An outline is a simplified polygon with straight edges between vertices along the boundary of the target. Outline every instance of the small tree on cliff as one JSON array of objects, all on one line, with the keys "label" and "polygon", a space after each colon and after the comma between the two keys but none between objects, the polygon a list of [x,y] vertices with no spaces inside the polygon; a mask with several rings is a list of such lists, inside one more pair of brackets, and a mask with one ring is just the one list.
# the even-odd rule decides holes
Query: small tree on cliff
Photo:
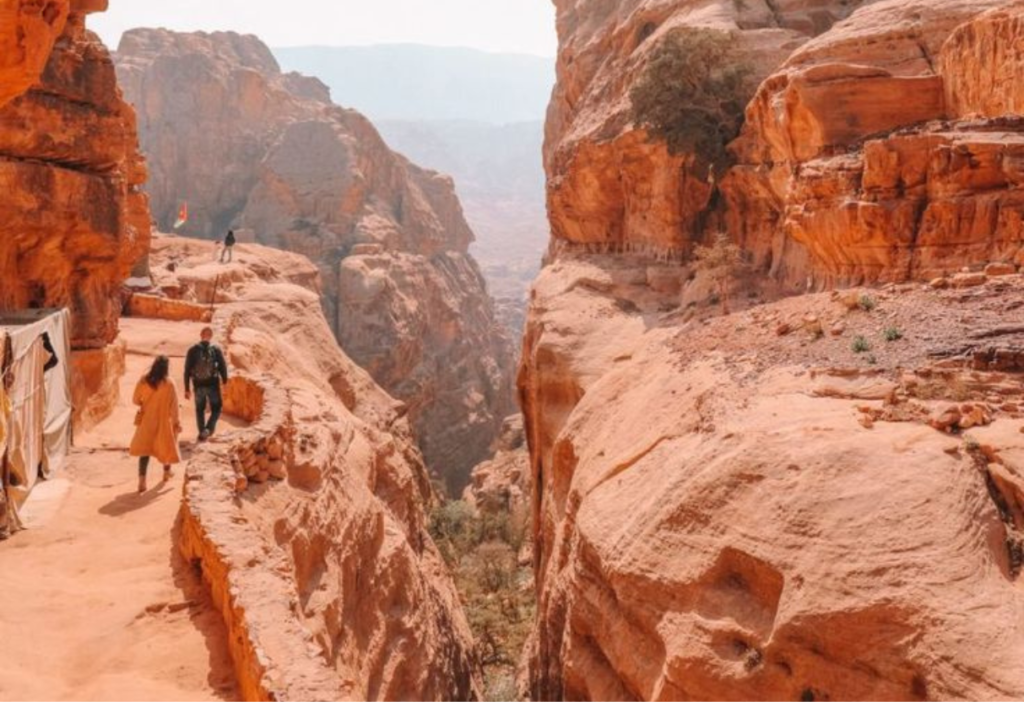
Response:
[{"label": "small tree on cliff", "polygon": [[744,121],[744,111],[756,88],[752,79],[753,69],[739,59],[733,34],[705,28],[679,28],[668,33],[652,51],[650,60],[631,90],[632,118],[635,125],[646,129],[651,136],[665,140],[672,154],[693,153],[699,163],[720,173],[729,165],[728,143],[737,137]]},{"label": "small tree on cliff", "polygon": [[731,239],[727,233],[717,232],[713,236],[710,244],[697,246],[694,253],[695,266],[698,271],[705,272],[715,286],[723,314],[729,314],[728,302],[734,283],[743,272],[746,266],[742,250]]}]

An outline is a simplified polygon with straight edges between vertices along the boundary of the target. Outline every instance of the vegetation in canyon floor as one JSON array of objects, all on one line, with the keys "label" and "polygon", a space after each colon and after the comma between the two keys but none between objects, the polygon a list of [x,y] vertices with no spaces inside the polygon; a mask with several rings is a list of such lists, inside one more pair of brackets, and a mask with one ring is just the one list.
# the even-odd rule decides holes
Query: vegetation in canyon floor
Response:
[{"label": "vegetation in canyon floor", "polygon": [[487,700],[515,700],[520,698],[516,681],[518,665],[533,622],[536,606],[529,558],[520,557],[528,548],[528,521],[525,509],[492,513],[480,512],[467,502],[459,500],[444,503],[431,514],[430,531],[454,575],[476,643],[478,658],[484,670],[485,696]]}]

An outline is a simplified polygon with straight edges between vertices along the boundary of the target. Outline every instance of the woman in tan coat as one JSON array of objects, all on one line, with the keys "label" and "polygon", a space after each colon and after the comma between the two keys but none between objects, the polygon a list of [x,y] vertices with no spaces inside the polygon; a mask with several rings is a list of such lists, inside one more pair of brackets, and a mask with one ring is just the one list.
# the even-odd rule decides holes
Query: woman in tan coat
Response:
[{"label": "woman in tan coat", "polygon": [[164,356],[158,356],[150,370],[139,382],[134,392],[133,403],[140,407],[136,417],[136,430],[130,446],[130,455],[139,457],[139,482],[138,489],[140,494],[146,492],[146,475],[151,456],[155,458],[164,466],[164,482],[172,477],[171,466],[181,461],[178,443],[178,436],[181,430],[177,392],[169,376],[169,359]]}]

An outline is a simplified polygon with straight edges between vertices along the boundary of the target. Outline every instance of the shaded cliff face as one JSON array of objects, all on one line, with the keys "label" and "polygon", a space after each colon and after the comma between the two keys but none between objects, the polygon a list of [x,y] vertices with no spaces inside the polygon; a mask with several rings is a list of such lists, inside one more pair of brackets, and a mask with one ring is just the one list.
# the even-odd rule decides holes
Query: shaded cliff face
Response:
[{"label": "shaded cliff face", "polygon": [[[546,149],[553,237],[548,263],[534,287],[519,382],[530,450],[539,617],[529,658],[534,699],[900,699],[1012,697],[1024,694],[1024,681],[1014,659],[1024,647],[1020,611],[1021,526],[1021,345],[1015,324],[1023,280],[1016,274],[1021,239],[1019,87],[994,81],[1019,63],[1021,2],[838,3],[574,2],[558,2],[561,44],[558,88],[551,108]],[[674,155],[631,125],[629,91],[651,57],[648,44],[678,25],[727,29],[762,81],[719,189],[690,173],[691,154]],[[688,258],[693,246],[719,227],[731,235],[755,264],[743,282],[769,297],[830,283],[923,280],[972,266],[974,273],[856,292],[795,296],[716,319],[705,276]],[[1005,642],[994,654],[985,641]]]},{"label": "shaded cliff face", "polygon": [[111,59],[99,39],[85,29],[85,13],[101,8],[102,3],[78,2],[5,3],[0,41],[3,59],[0,101],[0,183],[6,195],[0,201],[3,245],[0,250],[0,308],[68,306],[72,312],[72,343],[75,348],[100,348],[116,337],[120,285],[148,248],[150,225],[147,199],[140,189],[146,178],[145,164],[138,151],[134,112],[122,99]]},{"label": "shaded cliff face", "polygon": [[181,34],[139,29],[124,36],[117,60],[126,92],[139,109],[141,139],[152,165],[151,192],[158,221],[169,226],[181,201],[188,201],[193,220],[184,233],[219,238],[232,226],[242,237],[306,255],[319,265],[324,282],[323,305],[344,349],[390,393],[408,404],[410,417],[429,465],[457,487],[463,485],[472,466],[484,456],[504,417],[512,411],[511,349],[494,320],[493,307],[476,264],[466,252],[473,237],[448,177],[419,168],[388,149],[368,119],[331,103],[327,89],[317,80],[281,72],[267,48],[258,39],[230,34]]},{"label": "shaded cliff face", "polygon": [[213,243],[161,237],[154,240],[151,258],[154,279],[160,288],[185,301],[207,297],[220,277],[214,326],[237,379],[225,389],[226,410],[252,422],[251,426],[197,450],[187,469],[182,547],[190,558],[202,560],[204,575],[233,633],[232,653],[243,692],[255,699],[470,699],[479,688],[472,638],[450,576],[427,530],[427,511],[435,502],[425,467],[400,406],[339,348],[321,312],[318,269],[302,256],[254,245],[239,245],[230,274],[213,262]]}]

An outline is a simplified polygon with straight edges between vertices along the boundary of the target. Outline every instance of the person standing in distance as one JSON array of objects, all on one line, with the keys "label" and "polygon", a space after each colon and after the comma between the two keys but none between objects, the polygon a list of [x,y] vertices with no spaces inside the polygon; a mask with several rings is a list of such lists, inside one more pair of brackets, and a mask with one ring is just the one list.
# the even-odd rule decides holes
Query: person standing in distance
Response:
[{"label": "person standing in distance", "polygon": [[[236,243],[236,238],[233,230],[229,230],[223,242],[223,247],[220,258],[220,263],[231,262],[233,259],[233,248]],[[226,256],[227,261],[224,260]]]},{"label": "person standing in distance", "polygon": [[[186,358],[184,378],[186,399],[191,399],[194,385],[197,427],[199,432],[199,441],[204,441],[214,434],[222,409],[221,383],[227,383],[228,377],[227,365],[222,352],[218,347],[212,344],[213,331],[209,326],[201,331],[201,341],[189,350]],[[209,405],[210,417],[205,415]]]}]

